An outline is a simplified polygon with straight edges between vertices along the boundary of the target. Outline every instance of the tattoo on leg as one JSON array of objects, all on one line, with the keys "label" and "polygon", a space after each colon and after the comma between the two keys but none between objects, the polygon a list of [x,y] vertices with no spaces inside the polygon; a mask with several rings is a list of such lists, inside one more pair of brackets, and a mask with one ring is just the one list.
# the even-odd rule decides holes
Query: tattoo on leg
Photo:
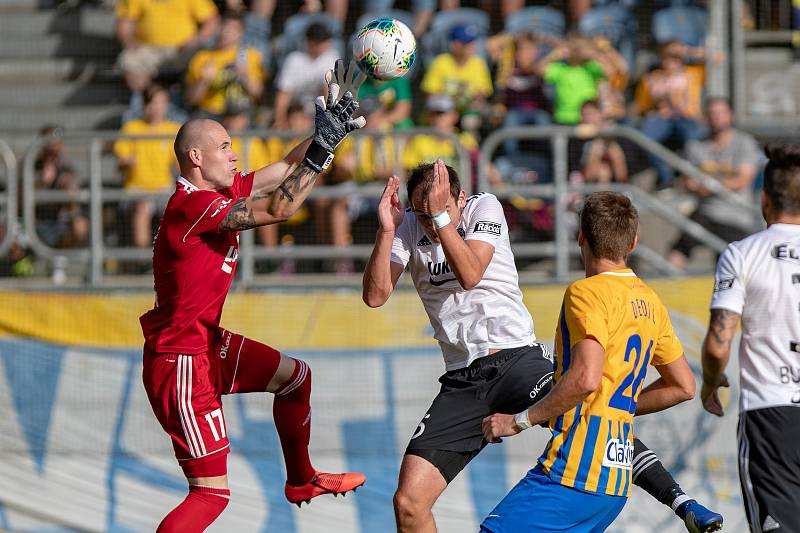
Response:
[{"label": "tattoo on leg", "polygon": [[246,204],[246,198],[239,198],[234,203],[227,215],[220,225],[220,230],[239,231],[252,228],[256,226],[255,218],[253,212]]}]

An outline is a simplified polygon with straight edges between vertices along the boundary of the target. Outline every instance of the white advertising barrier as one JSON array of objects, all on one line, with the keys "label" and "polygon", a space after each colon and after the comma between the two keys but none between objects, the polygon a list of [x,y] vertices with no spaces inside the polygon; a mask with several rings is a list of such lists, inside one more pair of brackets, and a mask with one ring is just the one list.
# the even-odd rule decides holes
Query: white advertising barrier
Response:
[{"label": "white advertising barrier", "polygon": [[[28,339],[0,338],[0,482],[0,528],[12,531],[153,531],[161,518],[184,497],[186,487],[167,438],[155,421],[141,385],[141,350],[68,347]],[[427,348],[292,351],[309,362],[313,371],[312,457],[317,468],[330,471],[359,470],[368,473],[367,486],[346,498],[321,497],[299,510],[283,498],[284,468],[271,414],[271,396],[264,393],[226,397],[224,410],[232,451],[229,460],[231,503],[209,532],[332,533],[393,531],[394,527],[391,500],[402,452],[438,388],[436,379],[444,367],[437,349]],[[737,474],[736,421],[737,379],[733,379],[727,415],[721,420],[703,412],[698,400],[636,421],[636,434],[659,455],[687,492],[724,515],[726,531],[747,531]],[[490,445],[448,488],[434,510],[441,533],[477,532],[480,521],[535,462],[550,433],[537,427],[497,445]],[[630,533],[686,531],[670,510],[636,487],[622,514],[608,531]],[[696,354],[706,326],[690,316],[673,312],[672,318],[699,377]],[[728,376],[737,376],[734,355]]]}]

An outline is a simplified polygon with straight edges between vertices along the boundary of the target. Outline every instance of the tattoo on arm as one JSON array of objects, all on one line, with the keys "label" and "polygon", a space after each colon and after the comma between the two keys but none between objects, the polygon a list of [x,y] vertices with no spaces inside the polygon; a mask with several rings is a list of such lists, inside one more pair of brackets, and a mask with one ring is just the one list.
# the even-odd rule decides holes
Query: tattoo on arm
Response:
[{"label": "tattoo on arm", "polygon": [[281,184],[278,188],[281,194],[281,200],[287,200],[292,204],[295,200],[295,196],[303,192],[314,185],[318,177],[318,173],[304,164],[300,164],[296,168]]},{"label": "tattoo on arm", "polygon": [[288,188],[285,183],[281,183],[280,187],[279,185],[279,189],[281,192],[283,197],[288,199],[290,202],[294,202],[294,197],[293,195]]},{"label": "tattoo on arm", "polygon": [[725,309],[712,309],[709,327],[709,338],[711,339],[723,348],[729,348],[734,335],[736,331],[736,327],[740,317],[738,313]]},{"label": "tattoo on arm", "polygon": [[249,229],[256,226],[255,218],[251,209],[246,204],[247,198],[239,198],[234,203],[225,218],[220,225],[220,230],[227,231],[237,231]]},{"label": "tattoo on arm", "polygon": [[[270,206],[266,210],[272,212],[273,207],[281,208],[279,204],[292,204],[296,202],[296,197],[300,197],[299,201],[302,202],[310,191],[317,179],[319,174],[311,168],[301,164],[280,184],[277,190],[268,192],[262,190],[253,192],[249,200],[256,201],[270,199]],[[253,228],[258,226],[252,208],[248,207],[247,202],[248,198],[239,198],[234,203],[227,215],[220,225],[220,231],[239,231]]]}]

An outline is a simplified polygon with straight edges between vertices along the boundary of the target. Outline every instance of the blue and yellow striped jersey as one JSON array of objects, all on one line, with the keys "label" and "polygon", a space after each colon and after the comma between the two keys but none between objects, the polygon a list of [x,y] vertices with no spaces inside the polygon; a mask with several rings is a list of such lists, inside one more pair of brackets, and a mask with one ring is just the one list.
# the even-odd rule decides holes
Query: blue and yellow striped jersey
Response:
[{"label": "blue and yellow striped jersey", "polygon": [[549,422],[552,436],[539,460],[551,479],[563,485],[585,491],[627,497],[630,489],[633,448],[632,422],[638,396],[645,378],[648,364],[667,365],[683,355],[683,349],[673,329],[666,308],[654,292],[629,269],[606,272],[574,282],[566,290],[556,334],[556,381],[569,370],[571,349],[581,340],[592,337],[606,350],[600,387],[574,408]]}]

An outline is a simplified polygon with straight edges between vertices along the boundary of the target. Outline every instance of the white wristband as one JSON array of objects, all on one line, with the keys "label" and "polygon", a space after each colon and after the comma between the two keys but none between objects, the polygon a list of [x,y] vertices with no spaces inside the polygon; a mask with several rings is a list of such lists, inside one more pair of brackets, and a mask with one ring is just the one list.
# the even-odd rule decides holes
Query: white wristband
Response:
[{"label": "white wristband", "polygon": [[448,212],[446,210],[432,216],[432,220],[436,229],[440,229],[446,226],[451,223],[451,219]]},{"label": "white wristband", "polygon": [[520,430],[524,430],[528,429],[533,426],[530,422],[528,415],[528,411],[527,409],[515,415],[514,419],[516,424]]}]

